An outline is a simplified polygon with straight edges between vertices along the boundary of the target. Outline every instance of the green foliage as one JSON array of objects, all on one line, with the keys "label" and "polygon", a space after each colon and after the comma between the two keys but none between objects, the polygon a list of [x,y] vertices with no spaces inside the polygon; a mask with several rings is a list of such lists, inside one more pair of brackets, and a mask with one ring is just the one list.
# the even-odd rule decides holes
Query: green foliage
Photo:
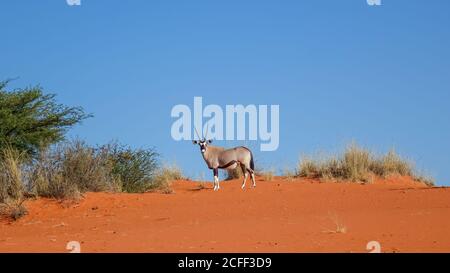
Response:
[{"label": "green foliage", "polygon": [[112,167],[112,174],[118,178],[122,186],[122,191],[133,193],[146,191],[153,186],[155,173],[158,167],[158,153],[153,149],[133,149],[127,146],[126,146],[115,143],[101,147],[100,150],[106,151]]},{"label": "green foliage", "polygon": [[33,87],[11,91],[6,91],[5,89],[9,81],[0,82],[0,150],[9,145],[20,152],[24,152],[28,155],[35,155],[41,147],[46,147],[63,139],[65,133],[69,128],[91,116],[84,113],[83,109],[79,107],[70,107],[56,103],[54,94],[45,94],[40,86]]}]

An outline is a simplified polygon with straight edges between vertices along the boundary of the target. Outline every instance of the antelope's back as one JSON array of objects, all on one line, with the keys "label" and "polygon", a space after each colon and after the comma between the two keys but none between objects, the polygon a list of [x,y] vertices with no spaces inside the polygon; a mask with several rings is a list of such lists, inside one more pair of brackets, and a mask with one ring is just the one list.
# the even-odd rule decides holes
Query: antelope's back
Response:
[{"label": "antelope's back", "polygon": [[229,150],[233,155],[235,160],[248,165],[251,160],[252,156],[252,152],[247,148],[243,146],[241,146]]}]

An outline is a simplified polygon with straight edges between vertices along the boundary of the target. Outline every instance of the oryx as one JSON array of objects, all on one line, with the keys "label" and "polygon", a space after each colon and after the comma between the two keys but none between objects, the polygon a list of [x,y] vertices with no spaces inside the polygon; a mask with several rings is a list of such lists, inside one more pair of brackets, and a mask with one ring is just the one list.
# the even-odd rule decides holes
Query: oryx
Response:
[{"label": "oryx", "polygon": [[220,190],[218,171],[220,169],[232,170],[240,166],[244,175],[244,181],[243,179],[242,189],[244,189],[246,185],[246,181],[250,173],[254,188],[256,186],[253,155],[250,149],[242,146],[229,149],[225,149],[222,147],[218,147],[210,145],[213,141],[210,139],[199,137],[197,130],[195,130],[199,139],[193,141],[193,145],[199,145],[203,157],[209,169],[213,170],[214,178],[214,191]]}]

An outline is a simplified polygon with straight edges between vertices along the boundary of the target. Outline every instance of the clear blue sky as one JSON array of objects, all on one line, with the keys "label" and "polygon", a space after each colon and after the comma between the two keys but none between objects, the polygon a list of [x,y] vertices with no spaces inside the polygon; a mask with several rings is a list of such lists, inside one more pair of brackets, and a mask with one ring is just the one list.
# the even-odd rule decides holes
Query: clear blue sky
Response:
[{"label": "clear blue sky", "polygon": [[[204,172],[206,178],[212,178],[202,161],[198,148],[187,142],[174,142],[169,134],[172,121],[170,110],[176,104],[193,104],[193,96],[203,96],[206,104],[279,104],[281,115],[280,149],[276,152],[256,152],[257,164],[263,167],[281,169],[294,166],[300,154],[318,151],[336,152],[353,140],[373,150],[385,152],[393,147],[402,154],[416,161],[419,168],[436,177],[441,185],[450,185],[450,15],[450,0],[383,0],[380,7],[367,6],[366,0],[263,1],[241,0],[214,1],[82,0],[82,6],[69,7],[64,0],[5,0],[0,2],[1,56],[0,78],[21,77],[10,84],[11,88],[40,84],[49,92],[58,93],[58,101],[71,105],[80,105],[96,116],[69,132],[71,136],[78,136],[93,144],[100,144],[115,139],[136,147],[156,147],[166,162],[176,162],[192,178]],[[260,147],[258,142],[245,143],[254,148]],[[221,142],[228,146],[240,143]]]}]

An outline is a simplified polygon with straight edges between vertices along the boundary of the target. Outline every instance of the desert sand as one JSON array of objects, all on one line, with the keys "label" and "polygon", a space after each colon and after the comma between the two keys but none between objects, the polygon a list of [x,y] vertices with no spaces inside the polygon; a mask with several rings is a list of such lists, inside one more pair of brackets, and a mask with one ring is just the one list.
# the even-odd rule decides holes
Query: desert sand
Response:
[{"label": "desert sand", "polygon": [[250,252],[262,253],[333,252],[345,253],[356,252],[367,252],[367,244],[372,241],[380,242],[381,252],[450,252],[450,188],[430,188],[406,178],[393,178],[364,185],[353,183],[322,183],[313,180],[299,179],[290,180],[278,177],[269,182],[259,178],[257,188],[240,189],[240,181],[221,182],[221,191],[213,193],[212,184],[207,183],[205,188],[199,187],[199,182],[179,181],[173,183],[174,194],[150,193],[140,194],[88,193],[77,203],[62,203],[56,200],[42,199],[27,201],[28,215],[14,222],[3,219],[0,223],[0,252],[69,252],[66,248],[68,241],[79,241],[82,252],[186,252],[190,253],[205,252],[221,253]]}]

